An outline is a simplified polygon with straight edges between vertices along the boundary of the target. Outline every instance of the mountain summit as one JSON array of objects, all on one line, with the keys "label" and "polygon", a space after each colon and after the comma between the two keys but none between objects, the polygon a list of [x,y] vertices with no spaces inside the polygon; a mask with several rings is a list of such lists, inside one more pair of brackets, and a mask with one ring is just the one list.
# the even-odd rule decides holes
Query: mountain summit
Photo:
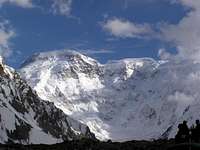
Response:
[{"label": "mountain summit", "polygon": [[183,120],[187,120],[190,125],[194,123],[195,119],[200,118],[200,91],[200,63],[191,60],[171,61],[157,61],[150,58],[132,58],[115,61],[111,61],[105,64],[101,64],[97,61],[91,58],[76,52],[64,50],[66,51],[57,51],[41,53],[29,58],[20,70],[22,76],[37,92],[42,99],[53,102],[56,106],[62,110],[71,117],[83,123],[87,124],[96,137],[103,140],[108,139],[119,141],[131,140],[152,139],[174,137],[177,129],[177,125]]},{"label": "mountain summit", "polygon": [[9,67],[3,63],[3,59],[0,57],[0,143],[10,143],[33,144],[50,144],[62,142],[66,140],[78,139],[83,137],[90,138],[94,138],[94,135],[90,131],[88,127],[73,119],[64,114],[62,111],[55,107],[52,103],[43,101],[39,98],[35,91],[25,82],[15,70]]}]

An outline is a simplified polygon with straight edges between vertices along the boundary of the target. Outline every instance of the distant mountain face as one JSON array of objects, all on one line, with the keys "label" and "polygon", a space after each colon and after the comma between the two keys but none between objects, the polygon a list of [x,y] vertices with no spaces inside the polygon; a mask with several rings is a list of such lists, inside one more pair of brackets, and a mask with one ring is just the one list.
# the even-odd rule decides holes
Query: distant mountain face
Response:
[{"label": "distant mountain face", "polygon": [[0,143],[10,143],[35,144],[51,144],[61,142],[65,140],[77,139],[82,137],[93,138],[95,137],[90,131],[88,127],[70,118],[66,115],[59,109],[55,107],[53,103],[42,101],[26,82],[20,78],[19,74],[13,69],[3,64],[2,60],[1,58],[0,65]]},{"label": "distant mountain face", "polygon": [[177,124],[186,119],[190,125],[194,123],[196,119],[200,118],[200,63],[191,60],[173,61],[156,61],[150,58],[132,59],[125,59],[117,61],[112,61],[103,65],[93,59],[76,52],[64,50],[66,51],[58,51],[36,54],[27,60],[23,65],[20,72],[23,77],[37,92],[42,99],[53,102],[59,108],[71,117],[83,123],[87,124],[96,137],[103,140],[110,139],[118,141],[133,140],[148,139],[164,137],[173,137],[177,129]]}]

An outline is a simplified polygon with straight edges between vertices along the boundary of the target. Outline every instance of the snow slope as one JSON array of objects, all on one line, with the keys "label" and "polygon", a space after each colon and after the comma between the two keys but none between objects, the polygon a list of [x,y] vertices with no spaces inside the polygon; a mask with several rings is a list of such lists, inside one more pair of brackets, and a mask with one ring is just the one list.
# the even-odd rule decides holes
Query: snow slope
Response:
[{"label": "snow slope", "polygon": [[176,132],[178,123],[185,119],[189,122],[189,125],[193,124],[197,118],[200,118],[200,99],[200,62],[196,62],[191,60],[171,61],[158,61],[148,58],[132,58],[115,61],[111,61],[106,64],[101,64],[95,60],[74,51],[65,50],[63,51],[56,51],[36,54],[25,61],[21,68],[20,72],[23,77],[37,92],[42,99],[53,102],[59,108],[71,117],[83,123],[87,124],[92,132],[101,140],[110,139],[117,141],[149,139],[164,137],[173,137]]},{"label": "snow slope", "polygon": [[25,81],[20,78],[19,74],[15,72],[15,70],[3,64],[1,56],[0,58],[0,143],[6,143],[39,144],[50,144],[62,142],[65,140],[77,139],[82,137],[95,138],[88,128],[88,127],[72,119],[65,115],[62,111],[57,108],[51,103],[42,101],[33,90],[29,87]]}]

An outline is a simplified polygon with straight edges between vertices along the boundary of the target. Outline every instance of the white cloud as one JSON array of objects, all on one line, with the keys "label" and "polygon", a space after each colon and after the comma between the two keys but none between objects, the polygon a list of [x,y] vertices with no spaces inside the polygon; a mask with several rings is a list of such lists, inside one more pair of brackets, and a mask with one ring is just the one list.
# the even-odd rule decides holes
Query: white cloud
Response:
[{"label": "white cloud", "polygon": [[66,16],[70,15],[71,10],[72,0],[53,0],[52,9],[52,10],[54,14],[66,15]]},{"label": "white cloud", "polygon": [[161,27],[161,36],[162,40],[164,40],[168,42],[172,42],[177,48],[178,52],[177,57],[185,59],[187,58],[192,59],[200,59],[200,1],[198,0],[173,0],[173,2],[179,3],[186,7],[191,9],[184,18],[182,18],[178,24],[167,24]]},{"label": "white cloud", "polygon": [[4,4],[8,3],[16,5],[20,7],[27,8],[32,8],[33,6],[32,0],[0,0],[0,6],[2,6]]},{"label": "white cloud", "polygon": [[0,22],[0,55],[4,57],[8,57],[12,54],[12,50],[10,48],[10,39],[14,37],[15,35],[15,31],[14,33],[13,29],[11,29],[8,21],[4,21]]},{"label": "white cloud", "polygon": [[108,32],[112,35],[116,37],[125,38],[142,38],[152,33],[154,31],[151,28],[151,26],[147,24],[136,24],[136,23],[125,20],[120,19],[116,18],[108,20],[102,24],[103,29]]}]

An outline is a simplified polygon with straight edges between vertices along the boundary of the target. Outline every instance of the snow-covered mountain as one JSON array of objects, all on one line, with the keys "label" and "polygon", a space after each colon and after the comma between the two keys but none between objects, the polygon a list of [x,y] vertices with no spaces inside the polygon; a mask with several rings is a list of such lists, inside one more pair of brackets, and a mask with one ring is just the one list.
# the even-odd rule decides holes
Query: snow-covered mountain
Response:
[{"label": "snow-covered mountain", "polygon": [[26,82],[20,78],[19,74],[13,69],[7,66],[2,62],[2,58],[0,56],[0,143],[9,143],[36,144],[51,144],[61,142],[65,140],[77,139],[82,137],[93,138],[94,136],[90,131],[88,127],[70,118],[59,109],[55,107],[53,103],[42,101]]},{"label": "snow-covered mountain", "polygon": [[63,50],[65,51],[57,51],[35,54],[24,62],[20,71],[23,77],[37,92],[42,99],[51,101],[68,115],[73,118],[88,125],[92,132],[100,139],[110,139],[118,141],[148,139],[164,137],[173,137],[176,132],[178,123],[185,119],[189,122],[189,125],[193,124],[197,118],[200,118],[200,63],[192,60],[168,61],[158,61],[148,58],[126,59],[108,62],[107,64],[101,64],[97,61],[74,51]]}]

